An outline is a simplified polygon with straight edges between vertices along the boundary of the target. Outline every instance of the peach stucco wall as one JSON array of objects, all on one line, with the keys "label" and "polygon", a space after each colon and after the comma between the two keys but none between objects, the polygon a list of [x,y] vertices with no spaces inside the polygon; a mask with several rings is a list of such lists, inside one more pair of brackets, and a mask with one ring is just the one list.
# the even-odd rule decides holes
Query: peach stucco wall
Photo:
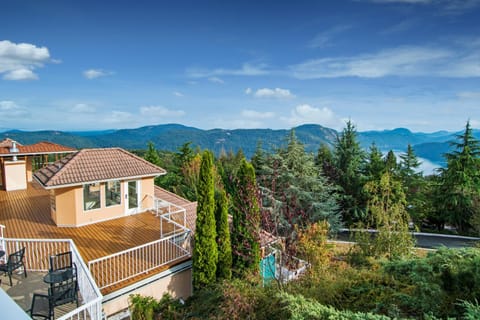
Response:
[{"label": "peach stucco wall", "polygon": [[[52,209],[52,219],[56,222],[57,226],[80,226],[111,219],[121,217],[125,215],[125,188],[124,181],[121,181],[121,204],[108,207],[105,206],[105,189],[102,183],[100,190],[100,198],[101,204],[100,208],[84,211],[83,196],[83,186],[79,186],[55,189],[55,194],[56,210]],[[142,212],[153,207],[153,200],[151,196],[154,194],[154,178],[143,178],[140,184],[140,203],[141,207],[139,212]]]},{"label": "peach stucco wall", "polygon": [[26,178],[28,182],[32,182],[32,157],[28,156],[26,158]]},{"label": "peach stucco wall", "polygon": [[128,308],[128,298],[130,294],[140,294],[143,296],[150,296],[159,299],[167,292],[175,298],[181,298],[185,300],[192,294],[192,280],[191,269],[188,269],[181,272],[157,280],[133,291],[131,291],[119,297],[104,303],[102,305],[104,311],[107,316],[117,313],[127,308]]},{"label": "peach stucco wall", "polygon": [[23,190],[27,189],[26,170],[25,161],[21,160],[15,161],[4,161],[5,190],[8,191],[19,190]]}]

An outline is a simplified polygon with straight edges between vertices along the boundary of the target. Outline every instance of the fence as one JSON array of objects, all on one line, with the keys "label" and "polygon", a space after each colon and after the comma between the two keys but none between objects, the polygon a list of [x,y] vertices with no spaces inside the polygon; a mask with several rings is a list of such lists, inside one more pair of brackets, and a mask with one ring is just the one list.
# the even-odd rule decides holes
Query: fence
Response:
[{"label": "fence", "polygon": [[68,239],[14,239],[6,238],[4,241],[7,255],[25,247],[25,256],[24,260],[27,270],[32,271],[47,272],[49,268],[49,257],[61,252],[72,251],[72,258],[77,267],[77,276],[79,289],[82,305],[78,308],[58,318],[59,320],[74,319],[102,319],[102,296],[90,273],[72,240]]}]

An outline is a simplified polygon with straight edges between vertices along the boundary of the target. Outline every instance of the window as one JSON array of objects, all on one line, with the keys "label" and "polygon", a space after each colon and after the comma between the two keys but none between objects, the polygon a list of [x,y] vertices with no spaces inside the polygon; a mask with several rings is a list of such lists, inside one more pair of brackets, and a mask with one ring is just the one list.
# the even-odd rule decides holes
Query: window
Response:
[{"label": "window", "polygon": [[120,181],[110,181],[105,184],[105,204],[108,208],[110,206],[119,205],[121,202],[121,198]]},{"label": "window", "polygon": [[84,204],[84,211],[101,208],[100,207],[100,184],[98,183],[93,183],[91,184],[87,184],[83,186]]}]

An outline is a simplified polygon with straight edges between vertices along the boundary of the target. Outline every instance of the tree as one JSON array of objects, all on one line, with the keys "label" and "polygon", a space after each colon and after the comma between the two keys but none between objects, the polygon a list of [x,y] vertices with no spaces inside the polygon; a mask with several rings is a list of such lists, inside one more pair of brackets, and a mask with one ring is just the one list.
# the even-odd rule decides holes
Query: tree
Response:
[{"label": "tree", "polygon": [[368,181],[380,180],[381,177],[385,171],[386,166],[384,161],[382,158],[383,155],[374,142],[371,144],[368,155],[368,160],[365,166],[365,176]]},{"label": "tree", "polygon": [[341,187],[340,206],[344,222],[350,223],[362,220],[365,215],[365,200],[362,194],[363,182],[364,178],[362,174],[365,158],[364,152],[361,148],[357,138],[357,133],[354,124],[349,120],[342,132],[337,139],[334,148],[334,156],[335,166],[337,170],[337,178],[336,183]]},{"label": "tree", "polygon": [[372,241],[372,252],[376,257],[385,256],[390,259],[405,257],[411,254],[411,250],[414,244],[414,240],[408,229],[408,214],[405,208],[406,201],[404,192],[400,182],[393,178],[392,173],[387,171],[382,176],[379,181],[370,181],[365,186],[365,190],[370,196],[367,207],[370,220],[370,226],[376,227],[378,232],[376,236]]},{"label": "tree", "polygon": [[249,271],[258,272],[260,260],[260,245],[259,241],[260,225],[260,211],[258,193],[256,182],[255,172],[253,166],[244,159],[243,159],[236,175],[235,184],[235,191],[233,197],[233,205],[232,209],[233,213],[232,237],[233,265],[234,270],[238,275],[242,275]]},{"label": "tree", "polygon": [[196,291],[214,283],[216,279],[216,271],[218,255],[216,239],[215,205],[214,192],[213,156],[208,150],[203,152],[197,189],[198,200],[196,224],[196,231],[194,237],[193,264],[193,286]]},{"label": "tree", "polygon": [[472,130],[469,122],[467,122],[464,133],[457,135],[457,142],[452,142],[451,145],[455,149],[453,152],[446,154],[447,168],[441,169],[441,179],[440,192],[443,196],[441,199],[441,208],[447,212],[449,217],[449,222],[455,226],[459,232],[464,233],[472,230],[472,219],[477,220],[476,216],[480,215],[479,201],[480,181],[480,142],[474,138]]},{"label": "tree", "polygon": [[232,251],[230,234],[228,218],[228,203],[227,196],[225,190],[222,190],[217,193],[216,198],[216,205],[215,216],[216,220],[217,242],[218,251],[217,274],[217,279],[230,279],[232,274]]},{"label": "tree", "polygon": [[153,142],[148,142],[148,146],[147,151],[144,157],[144,159],[155,165],[159,166],[161,162],[160,158],[156,149]]},{"label": "tree", "polygon": [[394,175],[397,173],[397,160],[395,155],[393,151],[391,149],[387,154],[385,158],[385,169]]},{"label": "tree", "polygon": [[425,186],[426,184],[422,172],[418,172],[421,164],[414,152],[412,145],[408,144],[406,153],[400,155],[399,171],[399,175],[406,194],[406,208],[411,218],[415,223],[416,225],[420,225],[426,214],[425,209],[426,200],[425,197]]},{"label": "tree", "polygon": [[334,183],[337,179],[333,156],[331,149],[326,143],[322,143],[317,151],[317,155],[315,159],[315,164],[321,168],[323,174],[327,177],[330,182]]}]

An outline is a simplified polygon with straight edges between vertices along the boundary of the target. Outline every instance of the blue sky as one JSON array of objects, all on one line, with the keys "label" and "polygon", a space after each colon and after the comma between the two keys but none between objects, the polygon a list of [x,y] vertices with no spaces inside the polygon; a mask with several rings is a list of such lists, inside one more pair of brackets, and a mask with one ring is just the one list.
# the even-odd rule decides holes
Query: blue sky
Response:
[{"label": "blue sky", "polygon": [[480,125],[480,0],[347,0],[313,1],[13,1],[1,0],[0,25],[0,129],[22,129],[91,130],[117,128],[132,128],[151,124],[179,123],[200,128],[289,128],[305,123],[314,123],[341,130],[346,119],[352,119],[360,131],[407,127],[414,131],[461,130],[469,118],[474,128]]}]

